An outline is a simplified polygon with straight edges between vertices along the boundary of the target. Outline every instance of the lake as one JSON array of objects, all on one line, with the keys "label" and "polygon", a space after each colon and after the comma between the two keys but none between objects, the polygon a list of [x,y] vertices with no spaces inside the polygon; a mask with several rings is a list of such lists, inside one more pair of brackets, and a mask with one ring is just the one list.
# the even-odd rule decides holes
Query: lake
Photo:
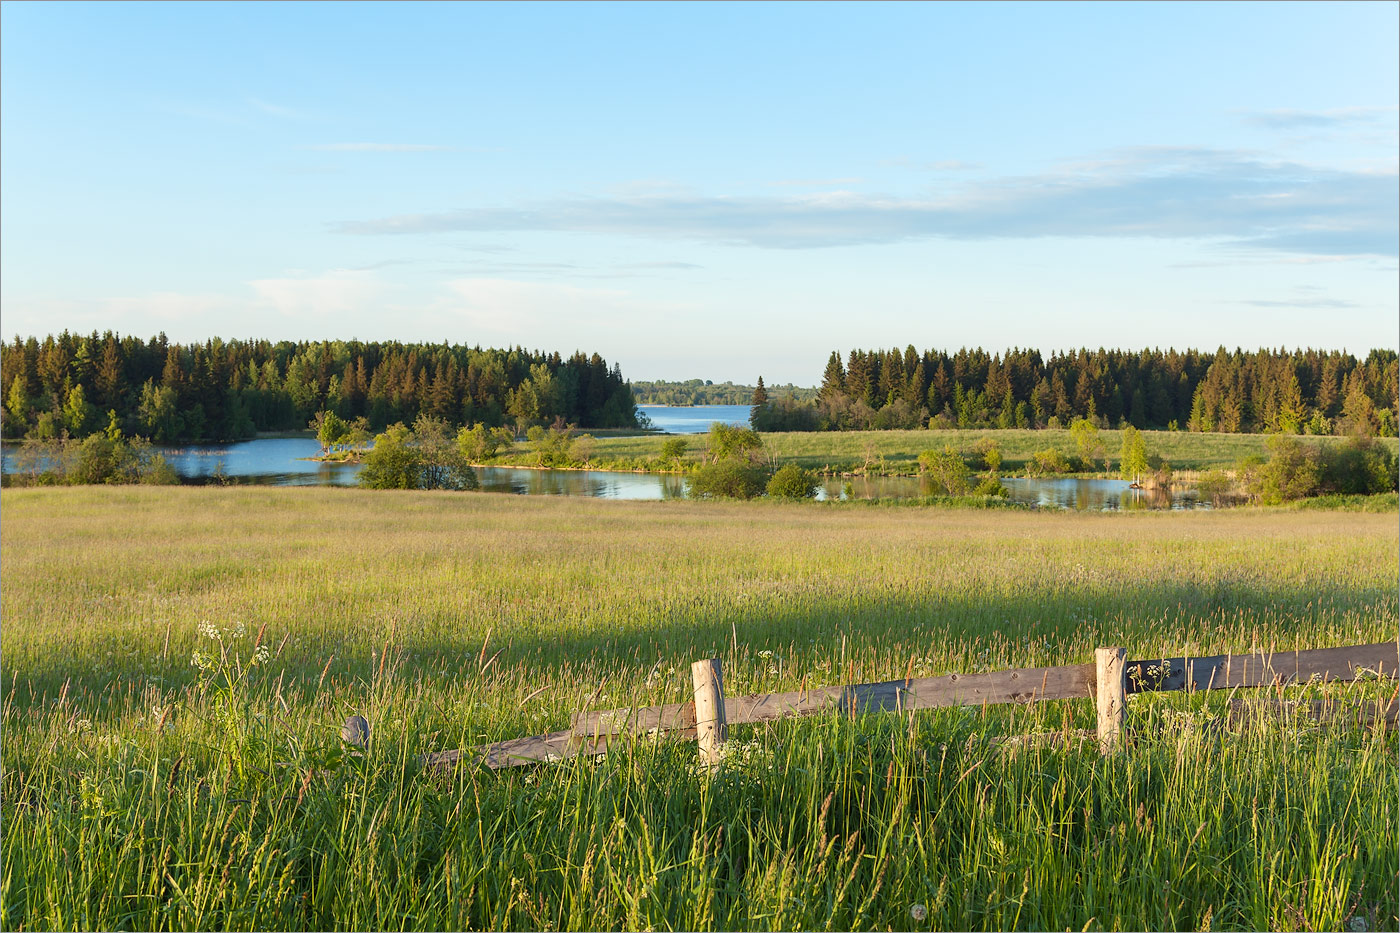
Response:
[{"label": "lake", "polygon": [[738,405],[713,405],[709,406],[638,406],[638,411],[649,419],[654,428],[671,434],[699,434],[708,432],[713,422],[749,427],[750,406]]},{"label": "lake", "polygon": [[[182,446],[158,448],[183,479],[199,482],[219,482],[221,477],[236,483],[290,486],[324,485],[355,486],[360,464],[328,463],[305,459],[319,454],[319,443],[312,438],[269,438],[231,444]],[[482,467],[477,470],[484,491],[523,495],[555,495],[634,500],[658,500],[684,498],[687,481],[682,475],[579,470],[541,470],[512,467]],[[1193,496],[1169,496],[1163,493],[1129,489],[1126,480],[1035,478],[1002,478],[1012,501],[1041,507],[1087,511],[1196,508],[1200,505]],[[854,498],[891,498],[927,495],[931,490],[926,480],[916,477],[825,477],[819,490],[818,499],[843,499],[847,482]],[[12,447],[4,450],[4,469],[10,472]],[[743,406],[705,406],[709,409],[747,410]]]}]

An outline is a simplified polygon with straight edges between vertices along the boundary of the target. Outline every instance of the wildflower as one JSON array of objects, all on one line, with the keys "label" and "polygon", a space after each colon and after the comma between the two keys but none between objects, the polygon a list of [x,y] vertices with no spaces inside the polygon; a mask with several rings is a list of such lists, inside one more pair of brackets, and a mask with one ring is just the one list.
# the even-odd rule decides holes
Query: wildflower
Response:
[{"label": "wildflower", "polygon": [[765,649],[758,652],[758,657],[764,659],[769,659],[773,658],[774,654],[772,650]]},{"label": "wildflower", "polygon": [[270,651],[268,645],[260,645],[255,651],[252,660],[252,664],[255,665],[266,663],[270,657]]},{"label": "wildflower", "polygon": [[915,903],[910,908],[910,914],[912,919],[916,922],[924,922],[927,918],[927,908],[922,904]]},{"label": "wildflower", "polygon": [[221,640],[222,636],[217,626],[207,620],[199,622],[199,633],[204,636],[212,640]]},{"label": "wildflower", "polygon": [[230,629],[230,636],[237,638],[242,638],[246,633],[246,629],[244,623],[240,622],[236,622]]}]

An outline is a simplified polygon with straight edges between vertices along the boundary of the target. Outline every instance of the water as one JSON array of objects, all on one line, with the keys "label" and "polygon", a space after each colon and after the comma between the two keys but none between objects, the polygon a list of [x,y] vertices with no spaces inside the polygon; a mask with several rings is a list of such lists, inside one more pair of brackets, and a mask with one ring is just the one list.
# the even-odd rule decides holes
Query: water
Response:
[{"label": "water", "polygon": [[[1119,480],[1060,478],[1002,478],[1001,482],[1009,492],[1008,501],[1037,507],[1082,511],[1101,511],[1151,509],[1187,509],[1200,507],[1194,496],[1178,494],[1174,497],[1164,491],[1130,489],[1129,481]],[[856,499],[924,496],[934,494],[935,490],[928,479],[917,477],[825,477],[818,492],[818,499],[843,499],[844,485],[849,482]]]},{"label": "water", "polygon": [[642,500],[685,499],[686,479],[680,475],[578,470],[539,470],[505,467],[479,467],[477,473],[484,491],[526,495],[580,496],[613,499]]},{"label": "water", "polygon": [[[280,486],[355,485],[360,465],[351,463],[327,463],[306,459],[319,455],[319,442],[309,438],[268,438],[239,443],[158,448],[183,479],[199,482],[230,482]],[[683,499],[687,480],[680,475],[577,470],[561,471],[503,467],[484,467],[477,470],[483,490],[508,494],[572,496],[637,500]],[[1040,507],[1087,511],[1130,509],[1176,509],[1201,507],[1193,495],[1173,497],[1158,491],[1132,490],[1123,480],[1044,478],[1002,478],[1012,501]],[[927,496],[933,491],[927,480],[916,477],[823,477],[817,494],[820,499],[842,499],[847,482],[855,499]],[[669,409],[684,418],[693,412],[748,411],[744,406],[708,406],[700,408]],[[4,470],[11,470],[14,447],[5,447]]]},{"label": "water", "polygon": [[750,406],[738,405],[715,405],[678,407],[658,406],[638,406],[639,413],[644,414],[651,420],[653,427],[666,432],[676,434],[699,434],[708,432],[712,423],[718,422],[745,427],[749,427]]}]

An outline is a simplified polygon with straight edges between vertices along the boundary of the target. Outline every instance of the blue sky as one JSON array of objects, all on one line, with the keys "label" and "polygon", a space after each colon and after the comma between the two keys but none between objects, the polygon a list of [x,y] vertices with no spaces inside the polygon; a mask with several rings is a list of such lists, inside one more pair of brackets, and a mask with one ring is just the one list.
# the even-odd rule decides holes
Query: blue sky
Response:
[{"label": "blue sky", "polygon": [[1400,4],[397,4],[5,4],[0,7],[0,328],[4,336],[112,329],[141,336],[401,339],[599,351],[631,377],[816,383],[829,350],[868,347],[1320,346],[1362,353],[1400,340],[1398,133]]}]

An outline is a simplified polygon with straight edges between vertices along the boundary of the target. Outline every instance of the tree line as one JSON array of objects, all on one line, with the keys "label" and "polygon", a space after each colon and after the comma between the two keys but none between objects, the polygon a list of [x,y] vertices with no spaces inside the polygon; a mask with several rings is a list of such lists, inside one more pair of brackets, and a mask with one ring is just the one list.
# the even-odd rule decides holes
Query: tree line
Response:
[{"label": "tree line", "polygon": [[578,352],[569,357],[519,348],[493,349],[462,345],[348,341],[211,340],[183,345],[170,342],[163,333],[149,340],[109,332],[84,336],[66,332],[41,339],[17,337],[0,351],[4,436],[40,439],[118,432],[145,437],[159,443],[238,440],[265,431],[304,429],[316,412],[329,411],[348,421],[363,417],[374,430],[427,415],[451,425],[510,425],[522,432],[531,424],[567,423],[592,428],[636,427],[635,398],[616,363],[610,367],[602,357]]},{"label": "tree line", "polygon": [[[654,381],[632,381],[632,389],[639,405],[691,406],[711,405],[748,405],[756,387],[729,382],[715,383],[709,380],[692,379],[680,382]],[[790,394],[799,401],[810,401],[816,398],[817,392],[816,388],[786,385],[769,387],[770,391]]]},{"label": "tree line", "polygon": [[1372,350],[1363,361],[1343,352],[1315,350],[1184,350],[1073,350],[1044,357],[1039,351],[1015,349],[993,355],[980,349],[917,351],[911,344],[904,350],[851,350],[845,360],[836,350],[830,354],[815,401],[767,391],[760,378],[752,398],[752,425],[760,431],[943,428],[1060,428],[1081,417],[1104,427],[1128,425],[1141,429],[1241,432],[1396,435],[1400,368],[1395,350]]}]

